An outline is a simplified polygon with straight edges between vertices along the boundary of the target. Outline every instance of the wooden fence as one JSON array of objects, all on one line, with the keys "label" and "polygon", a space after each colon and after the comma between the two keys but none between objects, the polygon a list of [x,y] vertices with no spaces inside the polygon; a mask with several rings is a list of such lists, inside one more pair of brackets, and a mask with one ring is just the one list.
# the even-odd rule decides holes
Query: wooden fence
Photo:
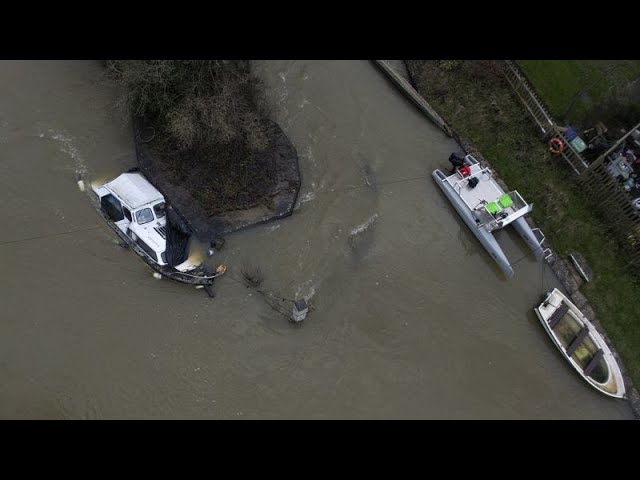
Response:
[{"label": "wooden fence", "polygon": [[593,211],[601,219],[607,234],[619,243],[628,259],[628,264],[634,267],[640,265],[640,211],[633,206],[634,199],[620,180],[611,175],[607,168],[606,162],[610,155],[618,149],[632,131],[640,127],[640,123],[621,138],[607,151],[590,164],[577,152],[560,131],[540,97],[516,65],[511,61],[506,61],[505,78],[541,132],[545,139],[554,136],[560,137],[566,145],[561,155],[576,174],[575,179]]}]

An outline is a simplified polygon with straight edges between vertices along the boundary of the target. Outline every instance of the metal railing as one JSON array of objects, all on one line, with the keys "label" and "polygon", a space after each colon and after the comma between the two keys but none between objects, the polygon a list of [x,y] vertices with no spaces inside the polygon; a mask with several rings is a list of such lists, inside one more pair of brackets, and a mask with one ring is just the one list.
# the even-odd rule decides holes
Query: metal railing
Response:
[{"label": "metal railing", "polygon": [[594,208],[594,213],[600,217],[606,229],[607,234],[617,237],[625,252],[629,263],[635,265],[640,264],[640,212],[634,208],[632,195],[624,189],[623,183],[613,177],[607,170],[607,166],[603,162],[593,166],[583,175],[579,179],[582,190],[589,199]]},{"label": "metal railing", "polygon": [[564,142],[564,149],[559,154],[575,172],[583,195],[592,207],[595,215],[599,216],[608,236],[617,240],[623,250],[629,265],[634,266],[640,265],[640,212],[632,206],[633,197],[624,188],[621,183],[606,170],[606,162],[612,152],[619,147],[635,128],[639,128],[640,124],[632,129],[592,163],[587,163],[581,155],[558,129],[551,115],[541,99],[515,64],[507,59],[504,76],[511,87],[545,138],[549,136],[557,136]]},{"label": "metal railing", "polygon": [[529,205],[521,196],[517,190],[512,191],[507,193],[513,202],[513,206],[516,211],[518,211],[529,206]]},{"label": "metal railing", "polygon": [[504,74],[507,81],[530,115],[545,137],[553,135],[561,138],[565,145],[563,151],[559,153],[575,172],[579,175],[588,169],[589,165],[580,154],[566,138],[557,128],[556,124],[548,110],[538,95],[516,66],[512,61],[507,60]]},{"label": "metal railing", "polygon": [[536,238],[540,247],[542,250],[542,254],[545,261],[549,261],[549,259],[553,257],[553,253],[551,249],[548,247],[544,247],[543,244],[546,239],[545,235],[539,227],[533,227],[532,230],[534,232],[534,236],[536,231],[539,232],[541,238],[539,239]]}]

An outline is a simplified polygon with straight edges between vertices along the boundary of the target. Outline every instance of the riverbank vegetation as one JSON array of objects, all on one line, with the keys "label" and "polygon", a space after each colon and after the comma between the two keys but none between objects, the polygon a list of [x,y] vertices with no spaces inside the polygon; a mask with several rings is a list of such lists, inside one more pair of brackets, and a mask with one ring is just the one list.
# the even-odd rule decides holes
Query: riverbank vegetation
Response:
[{"label": "riverbank vegetation", "polygon": [[[551,158],[547,145],[540,140],[534,125],[514,96],[501,74],[502,62],[494,61],[406,61],[417,89],[439,112],[452,127],[469,139],[507,183],[535,205],[532,215],[559,255],[565,256],[576,249],[585,256],[594,273],[594,278],[581,288],[616,347],[635,384],[640,385],[640,303],[640,281],[627,268],[624,254],[615,241],[606,236],[604,225],[593,215],[586,197],[573,180],[569,167],[563,162]],[[555,107],[559,112],[564,106],[559,99]]]},{"label": "riverbank vegetation", "polygon": [[127,113],[131,113],[137,126],[137,134],[147,144],[165,179],[189,190],[207,215],[248,208],[267,202],[277,181],[274,160],[271,151],[274,147],[260,80],[253,74],[249,60],[109,60],[105,62],[108,77],[119,86],[122,96],[119,103]]}]

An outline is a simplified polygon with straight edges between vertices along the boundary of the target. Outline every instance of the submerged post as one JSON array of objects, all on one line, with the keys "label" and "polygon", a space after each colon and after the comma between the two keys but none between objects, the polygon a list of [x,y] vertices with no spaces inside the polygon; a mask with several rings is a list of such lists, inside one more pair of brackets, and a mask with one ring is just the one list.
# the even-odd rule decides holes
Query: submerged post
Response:
[{"label": "submerged post", "polygon": [[303,299],[294,302],[293,309],[293,313],[292,318],[295,323],[300,322],[305,319],[309,309],[307,302]]}]

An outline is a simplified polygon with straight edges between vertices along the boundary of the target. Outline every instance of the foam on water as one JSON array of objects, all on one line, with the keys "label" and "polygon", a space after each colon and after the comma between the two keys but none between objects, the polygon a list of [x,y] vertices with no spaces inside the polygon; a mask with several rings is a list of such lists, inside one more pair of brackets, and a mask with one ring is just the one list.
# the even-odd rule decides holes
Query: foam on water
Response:
[{"label": "foam on water", "polygon": [[369,219],[362,224],[354,228],[350,233],[351,236],[357,235],[367,230],[377,219],[379,217],[378,213],[374,213]]},{"label": "foam on water", "polygon": [[[74,167],[75,173],[81,177],[88,175],[88,169],[77,147],[76,146],[74,137],[66,133],[49,129],[47,137],[57,142],[60,146],[61,151],[70,156],[74,163]],[[43,137],[46,135],[41,132],[38,136]]]}]

